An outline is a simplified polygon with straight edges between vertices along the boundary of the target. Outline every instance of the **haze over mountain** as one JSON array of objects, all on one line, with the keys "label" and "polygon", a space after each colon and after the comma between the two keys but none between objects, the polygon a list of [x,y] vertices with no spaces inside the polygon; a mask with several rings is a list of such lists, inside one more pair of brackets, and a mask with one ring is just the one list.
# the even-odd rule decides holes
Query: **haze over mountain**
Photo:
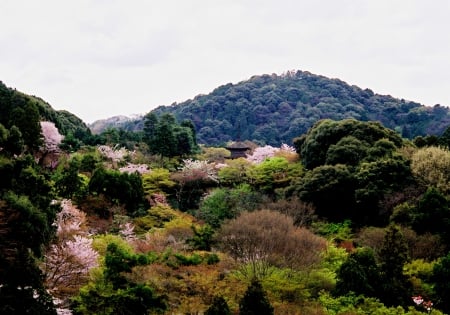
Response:
[{"label": "haze over mountain", "polygon": [[[231,140],[250,140],[263,144],[279,145],[281,143],[291,143],[292,139],[304,133],[318,120],[328,118],[336,120],[351,118],[364,121],[379,121],[385,126],[395,130],[404,137],[411,138],[421,135],[441,134],[450,123],[449,109],[438,104],[432,107],[426,106],[416,102],[395,98],[389,95],[379,95],[368,89],[362,89],[354,85],[350,85],[338,79],[333,79],[303,71],[292,71],[279,75],[257,75],[236,84],[225,84],[206,95],[200,95],[179,104],[175,103],[169,106],[161,106],[153,110],[156,114],[171,113],[180,121],[186,119],[192,120],[196,128],[199,142],[211,145],[219,145]],[[113,117],[113,118],[95,122],[90,127],[98,133],[109,127],[121,128],[129,131],[142,129],[143,118],[128,119]]]}]

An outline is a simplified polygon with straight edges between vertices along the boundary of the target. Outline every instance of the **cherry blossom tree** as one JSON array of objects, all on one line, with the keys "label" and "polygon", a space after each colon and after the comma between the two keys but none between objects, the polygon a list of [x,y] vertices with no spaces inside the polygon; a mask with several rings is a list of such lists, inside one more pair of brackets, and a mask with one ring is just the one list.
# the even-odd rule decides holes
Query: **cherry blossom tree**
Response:
[{"label": "cherry blossom tree", "polygon": [[44,136],[44,142],[45,150],[51,152],[59,151],[59,144],[61,144],[63,137],[59,132],[57,128],[53,122],[43,121],[40,122],[43,138]]},{"label": "cherry blossom tree", "polygon": [[46,254],[43,266],[43,270],[46,277],[46,287],[57,297],[64,297],[74,292],[87,282],[90,269],[95,268],[98,264],[98,254],[92,247],[92,240],[87,233],[85,213],[79,210],[72,204],[70,200],[63,200],[61,203],[61,210],[57,215],[55,222],[57,229],[57,239],[55,243],[51,245]]},{"label": "cherry blossom tree", "polygon": [[286,144],[282,144],[280,148],[278,148],[268,145],[261,147],[256,148],[252,153],[253,154],[248,154],[246,159],[251,162],[255,164],[257,164],[262,163],[265,159],[273,157],[279,154],[283,155],[286,154],[296,154],[295,148]]}]

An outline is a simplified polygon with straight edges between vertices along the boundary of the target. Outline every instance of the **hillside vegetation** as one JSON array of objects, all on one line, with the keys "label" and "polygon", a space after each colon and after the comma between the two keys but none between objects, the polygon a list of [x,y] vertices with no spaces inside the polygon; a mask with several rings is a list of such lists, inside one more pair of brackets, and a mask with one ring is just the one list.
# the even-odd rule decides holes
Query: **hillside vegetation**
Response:
[{"label": "hillside vegetation", "polygon": [[[278,145],[282,143],[292,143],[292,139],[304,133],[318,120],[327,118],[335,120],[352,118],[363,121],[380,121],[384,126],[396,131],[404,137],[412,139],[417,136],[441,134],[450,122],[450,116],[448,108],[438,105],[427,107],[418,103],[375,93],[368,89],[363,89],[346,83],[338,79],[332,79],[302,71],[294,71],[279,75],[260,75],[236,84],[227,84],[219,87],[207,95],[198,95],[194,99],[169,106],[162,106],[154,110],[155,114],[171,113],[179,120],[190,119],[196,127],[199,143],[210,145],[223,144],[230,140],[245,139],[261,144]],[[143,129],[142,118],[117,124],[113,126],[135,131]]]},{"label": "hillside vegetation", "polygon": [[[427,135],[410,140],[378,122],[353,119],[320,119],[303,133],[295,134],[293,145],[270,146],[247,142],[249,150],[244,158],[232,159],[225,148],[199,145],[195,125],[189,120],[179,120],[171,113],[149,113],[144,117],[142,133],[109,129],[98,135],[77,138],[68,134],[64,138],[48,117],[40,114],[38,100],[7,89],[0,102],[3,115],[0,127],[0,314],[72,314],[77,315],[142,314],[273,314],[337,315],[356,314],[416,315],[428,313],[439,315],[450,313],[450,128],[435,136]],[[51,149],[53,153],[44,163],[43,154]]]}]

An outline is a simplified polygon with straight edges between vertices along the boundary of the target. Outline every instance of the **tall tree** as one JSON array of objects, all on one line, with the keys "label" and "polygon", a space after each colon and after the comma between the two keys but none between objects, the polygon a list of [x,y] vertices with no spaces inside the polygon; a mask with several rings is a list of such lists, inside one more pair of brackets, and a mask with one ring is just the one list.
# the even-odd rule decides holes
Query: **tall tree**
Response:
[{"label": "tall tree", "polygon": [[274,314],[274,310],[267,297],[264,291],[260,282],[256,280],[252,280],[250,285],[244,295],[239,304],[239,315],[270,315]]},{"label": "tall tree", "polygon": [[398,226],[394,225],[390,225],[387,229],[387,232],[379,254],[380,266],[381,272],[382,288],[379,292],[379,297],[383,303],[390,306],[397,305],[406,306],[410,304],[412,286],[407,277],[403,273],[403,266],[409,260],[408,253],[408,246],[406,240]]}]

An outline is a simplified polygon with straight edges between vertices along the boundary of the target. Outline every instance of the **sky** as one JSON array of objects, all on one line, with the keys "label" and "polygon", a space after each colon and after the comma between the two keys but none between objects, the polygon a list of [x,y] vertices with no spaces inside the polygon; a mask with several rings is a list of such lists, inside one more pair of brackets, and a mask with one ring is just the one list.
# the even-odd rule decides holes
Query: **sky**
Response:
[{"label": "sky", "polygon": [[0,0],[0,80],[6,85],[28,94],[39,96],[57,109],[69,110],[87,123],[117,115],[145,114],[159,105],[166,105],[191,99],[200,94],[207,94],[222,84],[243,82],[256,74],[281,74],[289,70],[301,70],[332,78],[338,78],[350,84],[372,89],[376,93],[390,95],[430,106],[439,104],[450,107],[450,1],[444,0],[226,0],[76,0]]}]

